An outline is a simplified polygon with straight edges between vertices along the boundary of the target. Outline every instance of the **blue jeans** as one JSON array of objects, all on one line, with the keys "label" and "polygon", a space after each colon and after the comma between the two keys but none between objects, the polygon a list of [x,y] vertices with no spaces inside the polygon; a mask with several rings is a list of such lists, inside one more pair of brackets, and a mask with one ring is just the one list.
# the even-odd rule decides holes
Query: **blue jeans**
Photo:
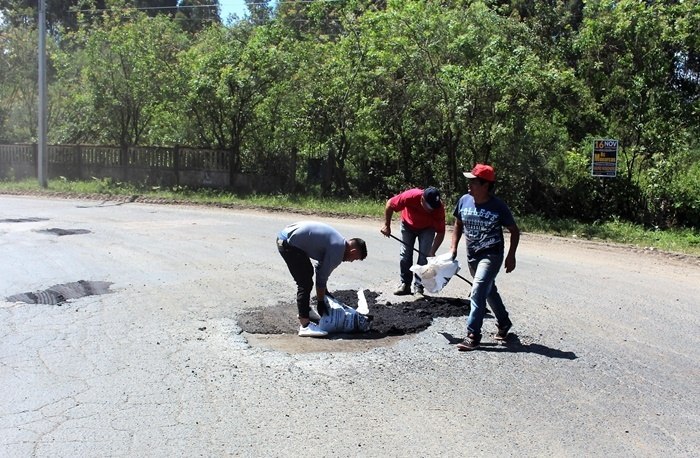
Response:
[{"label": "blue jeans", "polygon": [[400,271],[401,283],[410,285],[413,278],[415,286],[420,285],[420,278],[412,273],[409,268],[413,265],[413,249],[416,239],[418,239],[418,250],[420,253],[418,256],[417,265],[423,265],[427,264],[427,256],[432,246],[436,231],[432,228],[428,228],[420,230],[412,230],[402,220],[400,225],[401,231],[401,237],[403,242],[400,253]]},{"label": "blue jeans", "polygon": [[475,260],[468,262],[470,272],[474,279],[471,291],[471,308],[469,316],[467,320],[467,331],[476,335],[480,335],[484,317],[486,312],[486,304],[488,303],[495,316],[499,328],[509,327],[512,325],[507,311],[499,294],[495,283],[495,279],[503,263],[503,253],[495,254],[477,255]]}]

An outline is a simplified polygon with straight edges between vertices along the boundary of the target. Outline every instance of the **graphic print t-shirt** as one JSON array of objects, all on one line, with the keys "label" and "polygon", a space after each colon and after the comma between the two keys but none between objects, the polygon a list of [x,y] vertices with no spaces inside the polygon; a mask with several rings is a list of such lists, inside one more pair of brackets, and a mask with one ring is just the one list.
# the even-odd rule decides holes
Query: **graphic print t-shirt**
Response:
[{"label": "graphic print t-shirt", "polygon": [[464,235],[467,240],[467,252],[470,259],[478,254],[503,253],[504,247],[503,226],[515,225],[515,221],[509,209],[505,203],[493,195],[486,203],[476,204],[471,194],[466,194],[461,197],[456,206],[453,215],[462,221]]}]

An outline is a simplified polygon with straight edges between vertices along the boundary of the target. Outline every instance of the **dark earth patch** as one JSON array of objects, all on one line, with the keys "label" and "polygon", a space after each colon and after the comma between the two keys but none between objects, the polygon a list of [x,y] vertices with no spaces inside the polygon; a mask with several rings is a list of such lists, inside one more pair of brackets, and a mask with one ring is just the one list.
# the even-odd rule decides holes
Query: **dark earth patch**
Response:
[{"label": "dark earth patch", "polygon": [[90,233],[91,231],[83,229],[67,229],[55,228],[46,229],[38,230],[35,232],[53,234],[59,236],[71,235],[86,234]]},{"label": "dark earth patch", "polygon": [[5,301],[12,302],[24,302],[30,304],[39,304],[56,305],[60,306],[67,301],[71,299],[75,299],[87,296],[105,294],[109,292],[109,287],[113,284],[110,282],[81,280],[77,282],[55,285],[43,291],[29,292],[22,293],[7,297]]},{"label": "dark earth patch", "polygon": [[[375,339],[390,336],[399,336],[418,333],[426,329],[431,325],[434,318],[445,317],[467,316],[470,309],[469,300],[465,298],[458,298],[423,296],[417,296],[413,301],[399,302],[378,302],[379,293],[366,290],[365,295],[369,309],[369,313],[372,317],[372,326],[370,332],[355,334],[333,334],[345,338]],[[256,309],[238,317],[238,323],[242,330],[251,334],[294,334],[298,331],[297,309],[295,301],[288,303],[279,303],[274,306]],[[350,290],[332,292],[335,298],[347,305],[356,308],[357,304],[357,292]]]}]

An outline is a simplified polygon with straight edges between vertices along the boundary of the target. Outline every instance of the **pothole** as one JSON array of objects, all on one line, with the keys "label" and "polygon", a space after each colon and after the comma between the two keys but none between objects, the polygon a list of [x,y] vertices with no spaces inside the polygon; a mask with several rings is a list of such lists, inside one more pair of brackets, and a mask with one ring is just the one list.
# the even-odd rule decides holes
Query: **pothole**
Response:
[{"label": "pothole", "polygon": [[0,223],[13,223],[34,222],[46,221],[49,219],[47,218],[31,217],[29,218],[16,218],[0,219]]},{"label": "pothole", "polygon": [[55,228],[46,229],[38,230],[35,232],[53,234],[59,236],[86,234],[91,233],[91,231],[84,229],[67,229]]},{"label": "pothole", "polygon": [[7,297],[5,301],[12,302],[24,302],[30,304],[39,304],[56,305],[60,306],[68,300],[94,295],[99,295],[108,293],[112,282],[79,280],[81,281],[56,285],[45,290],[33,292],[27,292],[14,295]]},{"label": "pothole", "polygon": [[[365,333],[349,334],[335,334],[331,337],[341,337],[345,339],[378,339],[394,336],[401,336],[418,333],[426,329],[431,325],[434,318],[465,316],[469,314],[470,306],[469,300],[462,298],[458,298],[423,296],[416,296],[414,300],[405,302],[377,302],[379,294],[368,290],[365,294],[369,309],[369,315],[373,316],[371,330]],[[238,323],[242,330],[250,334],[263,334],[267,335],[286,334],[296,334],[298,329],[297,311],[296,302],[291,303],[279,303],[275,306],[256,309],[238,317]],[[348,306],[357,307],[357,291],[345,290],[333,292],[334,297]]]}]

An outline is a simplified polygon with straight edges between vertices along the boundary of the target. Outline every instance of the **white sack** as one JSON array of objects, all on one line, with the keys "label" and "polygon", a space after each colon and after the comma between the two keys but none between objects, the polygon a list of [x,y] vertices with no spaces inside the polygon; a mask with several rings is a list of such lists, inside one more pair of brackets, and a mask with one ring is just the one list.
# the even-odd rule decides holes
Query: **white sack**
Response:
[{"label": "white sack", "polygon": [[323,330],[329,333],[344,333],[365,332],[369,331],[371,323],[370,318],[360,313],[356,310],[328,296],[324,296],[324,301],[326,305],[327,313],[322,316],[319,322],[319,327]]},{"label": "white sack", "polygon": [[429,293],[437,293],[441,291],[448,282],[460,269],[458,261],[452,259],[452,254],[449,252],[435,257],[427,257],[427,265],[414,265],[409,269],[420,277],[423,286]]},{"label": "white sack", "polygon": [[367,301],[364,292],[364,290],[358,290],[357,294],[358,296],[358,301],[357,312],[364,315],[368,315],[369,314],[369,310]]}]

